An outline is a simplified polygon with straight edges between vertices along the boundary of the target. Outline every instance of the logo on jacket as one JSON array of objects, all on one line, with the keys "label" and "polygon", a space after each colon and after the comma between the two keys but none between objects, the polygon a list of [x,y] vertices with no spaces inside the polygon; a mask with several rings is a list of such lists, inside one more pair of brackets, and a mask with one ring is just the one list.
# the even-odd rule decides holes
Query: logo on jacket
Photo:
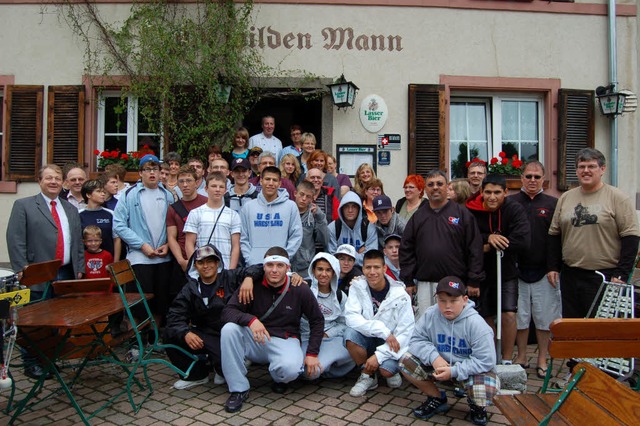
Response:
[{"label": "logo on jacket", "polygon": [[540,217],[548,217],[550,213],[550,212],[548,209],[544,208],[538,208],[537,211],[537,216]]},{"label": "logo on jacket", "polygon": [[447,335],[442,333],[437,333],[437,342],[436,346],[439,353],[451,353],[458,356],[467,357],[471,355],[472,351],[465,339]]},{"label": "logo on jacket", "polygon": [[284,222],[280,217],[280,213],[276,212],[275,214],[267,213],[256,213],[256,219],[258,219],[254,221],[254,227],[266,227],[273,226],[271,227],[277,226],[281,227],[284,226]]},{"label": "logo on jacket", "polygon": [[92,271],[96,271],[102,268],[103,264],[103,263],[102,259],[90,259],[87,261],[87,265]]},{"label": "logo on jacket", "polygon": [[454,225],[458,225],[460,220],[460,218],[456,217],[449,216],[448,219],[449,224]]}]

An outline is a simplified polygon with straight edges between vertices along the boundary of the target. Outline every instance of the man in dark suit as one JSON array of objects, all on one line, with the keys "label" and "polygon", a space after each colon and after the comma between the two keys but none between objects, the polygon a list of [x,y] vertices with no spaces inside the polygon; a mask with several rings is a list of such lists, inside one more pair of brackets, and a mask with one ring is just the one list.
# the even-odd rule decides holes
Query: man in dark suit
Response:
[{"label": "man in dark suit", "polygon": [[[61,258],[62,264],[58,273],[57,279],[68,279],[81,278],[84,274],[84,250],[82,242],[82,234],[80,218],[77,209],[65,200],[58,198],[62,188],[62,171],[57,165],[45,165],[40,169],[38,180],[41,190],[41,194],[17,200],[14,204],[8,224],[6,236],[10,260],[14,271],[21,271],[27,264]],[[52,211],[55,208],[62,232],[61,246],[58,241],[58,225]],[[32,299],[45,289],[36,285],[32,290]],[[62,251],[57,252],[57,247],[63,247]]]},{"label": "man in dark suit", "polygon": [[[34,196],[19,199],[14,203],[7,227],[6,237],[11,264],[14,271],[20,271],[30,263],[62,259],[62,265],[58,271],[56,280],[82,278],[84,274],[84,251],[80,218],[77,209],[67,201],[58,197],[62,189],[63,175],[62,170],[56,165],[45,165],[40,169],[38,177],[41,193]],[[42,368],[35,357],[22,353],[26,376],[36,379],[43,374]],[[45,284],[40,284],[31,287],[31,301],[50,296],[50,294],[44,295]]]}]

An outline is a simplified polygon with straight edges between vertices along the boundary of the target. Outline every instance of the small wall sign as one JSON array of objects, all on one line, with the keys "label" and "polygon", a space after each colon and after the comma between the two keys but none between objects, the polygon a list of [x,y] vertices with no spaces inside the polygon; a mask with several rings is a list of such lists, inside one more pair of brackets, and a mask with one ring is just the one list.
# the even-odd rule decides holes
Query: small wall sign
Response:
[{"label": "small wall sign", "polygon": [[360,120],[362,125],[368,132],[375,133],[382,129],[386,123],[388,116],[388,111],[387,106],[383,99],[377,95],[373,94],[364,98],[361,103],[360,110]]}]

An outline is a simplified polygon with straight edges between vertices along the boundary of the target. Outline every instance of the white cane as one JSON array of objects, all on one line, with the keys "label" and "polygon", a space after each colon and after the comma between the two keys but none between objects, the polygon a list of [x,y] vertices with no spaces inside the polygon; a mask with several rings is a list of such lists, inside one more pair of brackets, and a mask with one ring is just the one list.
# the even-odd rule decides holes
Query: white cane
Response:
[{"label": "white cane", "polygon": [[496,250],[497,285],[497,314],[496,335],[497,357],[497,363],[499,364],[502,362],[501,343],[502,326],[501,322],[502,314],[502,296],[501,292],[502,288],[502,281],[501,260],[504,254],[502,250]]}]

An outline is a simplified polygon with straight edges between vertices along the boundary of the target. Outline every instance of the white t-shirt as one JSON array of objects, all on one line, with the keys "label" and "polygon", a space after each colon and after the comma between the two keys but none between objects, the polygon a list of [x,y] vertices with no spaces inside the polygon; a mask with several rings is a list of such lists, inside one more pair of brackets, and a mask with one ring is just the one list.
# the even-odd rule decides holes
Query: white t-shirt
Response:
[{"label": "white t-shirt", "polygon": [[[225,269],[229,268],[232,245],[231,244],[231,235],[241,233],[241,219],[237,212],[224,206],[219,208],[213,209],[205,204],[189,212],[184,228],[184,233],[196,233],[196,248],[203,246],[209,243],[213,244],[222,254]],[[216,219],[219,219],[212,236],[211,235]],[[209,241],[210,234],[212,239]]]}]

